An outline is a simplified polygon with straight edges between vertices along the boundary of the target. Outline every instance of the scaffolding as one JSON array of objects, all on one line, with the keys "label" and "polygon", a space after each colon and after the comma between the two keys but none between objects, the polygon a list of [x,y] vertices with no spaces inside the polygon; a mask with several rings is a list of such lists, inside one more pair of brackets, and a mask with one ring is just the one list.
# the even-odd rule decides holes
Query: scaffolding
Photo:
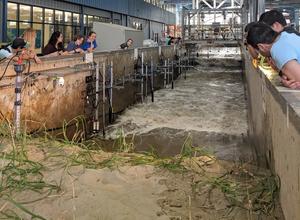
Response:
[{"label": "scaffolding", "polygon": [[244,21],[247,14],[245,8],[244,0],[227,0],[219,1],[215,0],[211,1],[201,0],[193,0],[193,5],[191,10],[185,7],[182,8],[182,20],[181,18],[182,26],[182,37],[184,41],[190,40],[194,40],[198,41],[205,40],[217,40],[224,41],[237,40],[242,39],[242,35],[243,23],[248,21]]}]

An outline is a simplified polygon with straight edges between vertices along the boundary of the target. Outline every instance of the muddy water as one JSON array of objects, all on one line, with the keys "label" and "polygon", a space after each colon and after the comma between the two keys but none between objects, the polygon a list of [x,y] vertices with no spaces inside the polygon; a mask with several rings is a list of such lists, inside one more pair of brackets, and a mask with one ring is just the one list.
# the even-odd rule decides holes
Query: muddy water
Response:
[{"label": "muddy water", "polygon": [[[191,139],[194,145],[204,148],[213,153],[221,159],[230,160],[237,160],[248,161],[253,159],[252,151],[247,143],[247,118],[246,105],[243,85],[242,81],[241,68],[229,64],[238,62],[234,59],[225,61],[220,58],[220,62],[214,60],[212,64],[209,60],[201,61],[201,64],[188,71],[186,80],[182,77],[176,81],[174,91],[170,88],[164,89],[156,92],[154,104],[149,98],[144,104],[138,104],[128,109],[117,119],[116,123],[108,128],[108,139],[116,139],[121,128],[130,139],[134,135],[134,141],[137,151],[144,151],[150,148],[156,148],[156,151],[162,156],[172,156],[180,153],[182,146],[187,138]],[[108,147],[108,143],[112,144],[113,140],[102,145]]]}]

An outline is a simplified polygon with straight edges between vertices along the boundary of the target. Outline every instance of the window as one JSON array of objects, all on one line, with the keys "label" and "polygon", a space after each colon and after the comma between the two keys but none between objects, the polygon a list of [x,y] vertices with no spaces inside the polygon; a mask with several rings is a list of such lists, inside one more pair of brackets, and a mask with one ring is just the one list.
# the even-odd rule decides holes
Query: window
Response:
[{"label": "window", "polygon": [[72,13],[70,12],[65,12],[65,22],[63,23],[71,25],[72,23]]},{"label": "window", "polygon": [[80,27],[77,27],[73,26],[73,36],[79,35],[81,31]]},{"label": "window", "polygon": [[[82,15],[78,13],[74,13],[70,11],[57,10],[53,9],[27,5],[23,4],[8,2],[7,5],[8,10],[7,19],[7,35],[8,41],[12,41],[15,37],[19,36],[28,28],[33,28],[36,32],[35,40],[33,37],[31,45],[35,44],[35,49],[37,53],[41,53],[42,49],[48,42],[51,36],[54,31],[59,31],[63,34],[64,38],[64,42],[67,43],[72,40],[73,40],[74,36],[79,34],[83,31],[86,33],[90,31],[92,27],[93,21],[99,21],[103,18],[100,17],[89,15]],[[85,25],[84,30],[80,27],[82,16],[83,16]]]},{"label": "window", "polygon": [[114,19],[113,23],[116,24],[120,25],[121,23],[122,22],[118,19]]},{"label": "window", "polygon": [[51,36],[54,31],[54,25],[49,24],[45,24],[44,27],[44,46],[47,44]]},{"label": "window", "polygon": [[36,36],[35,43],[36,53],[38,53],[38,54],[42,52],[41,50],[43,45],[43,26],[42,24],[38,24],[34,23],[33,26],[33,28],[36,32]]},{"label": "window", "polygon": [[7,13],[8,11],[7,19],[10,20],[17,20],[17,13],[18,15],[17,11],[18,12],[17,8],[17,4],[13,3],[8,3],[7,8],[8,6]]},{"label": "window", "polygon": [[24,21],[29,22],[31,21],[31,6],[21,5],[19,7],[19,17],[20,21]]},{"label": "window", "polygon": [[19,35],[23,34],[26,29],[31,27],[31,24],[27,22],[20,22],[19,25]]},{"label": "window", "polygon": [[53,23],[54,19],[53,21],[53,17],[54,13],[52,9],[45,9],[45,22],[48,23]]},{"label": "window", "polygon": [[17,22],[12,21],[8,21],[7,24],[7,39],[9,42],[13,40],[14,38],[18,36]]},{"label": "window", "polygon": [[42,23],[44,19],[43,18],[43,9],[38,7],[33,7],[33,22],[37,22]]},{"label": "window", "polygon": [[93,24],[94,18],[93,16],[88,16],[88,25],[90,28]]},{"label": "window", "polygon": [[75,13],[73,13],[73,24],[76,25],[80,25],[80,15]]},{"label": "window", "polygon": [[63,11],[61,11],[55,10],[55,23],[59,23],[59,24],[63,23]]},{"label": "window", "polygon": [[100,22],[100,17],[96,16],[94,18],[95,23],[96,22]]},{"label": "window", "polygon": [[85,27],[87,24],[87,15],[84,15],[84,20],[83,18],[84,22]]},{"label": "window", "polygon": [[70,42],[71,40],[72,42],[72,26],[65,26],[64,33],[64,41],[66,44]]}]

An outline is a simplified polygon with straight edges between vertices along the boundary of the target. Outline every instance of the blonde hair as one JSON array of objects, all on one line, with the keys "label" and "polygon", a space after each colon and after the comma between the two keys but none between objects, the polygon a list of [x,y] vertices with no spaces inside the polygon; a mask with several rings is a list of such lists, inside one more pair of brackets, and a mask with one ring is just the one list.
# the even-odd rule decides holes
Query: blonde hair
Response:
[{"label": "blonde hair", "polygon": [[27,48],[32,50],[36,49],[35,46],[36,32],[37,31],[32,28],[27,28],[23,33],[21,37],[26,41],[29,43],[29,48]]}]

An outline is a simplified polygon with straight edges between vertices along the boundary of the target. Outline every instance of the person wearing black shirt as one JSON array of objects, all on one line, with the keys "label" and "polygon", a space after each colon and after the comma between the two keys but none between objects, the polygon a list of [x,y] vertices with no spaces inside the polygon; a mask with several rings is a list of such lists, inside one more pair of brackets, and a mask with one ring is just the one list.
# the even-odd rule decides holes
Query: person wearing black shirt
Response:
[{"label": "person wearing black shirt", "polygon": [[57,31],[55,31],[51,36],[49,41],[47,45],[45,47],[42,52],[43,56],[47,55],[54,56],[63,55],[64,53],[63,40],[63,36],[61,32]]},{"label": "person wearing black shirt", "polygon": [[131,47],[133,43],[133,40],[132,39],[128,39],[127,42],[124,43],[120,45],[120,48],[123,49],[127,49]]}]

